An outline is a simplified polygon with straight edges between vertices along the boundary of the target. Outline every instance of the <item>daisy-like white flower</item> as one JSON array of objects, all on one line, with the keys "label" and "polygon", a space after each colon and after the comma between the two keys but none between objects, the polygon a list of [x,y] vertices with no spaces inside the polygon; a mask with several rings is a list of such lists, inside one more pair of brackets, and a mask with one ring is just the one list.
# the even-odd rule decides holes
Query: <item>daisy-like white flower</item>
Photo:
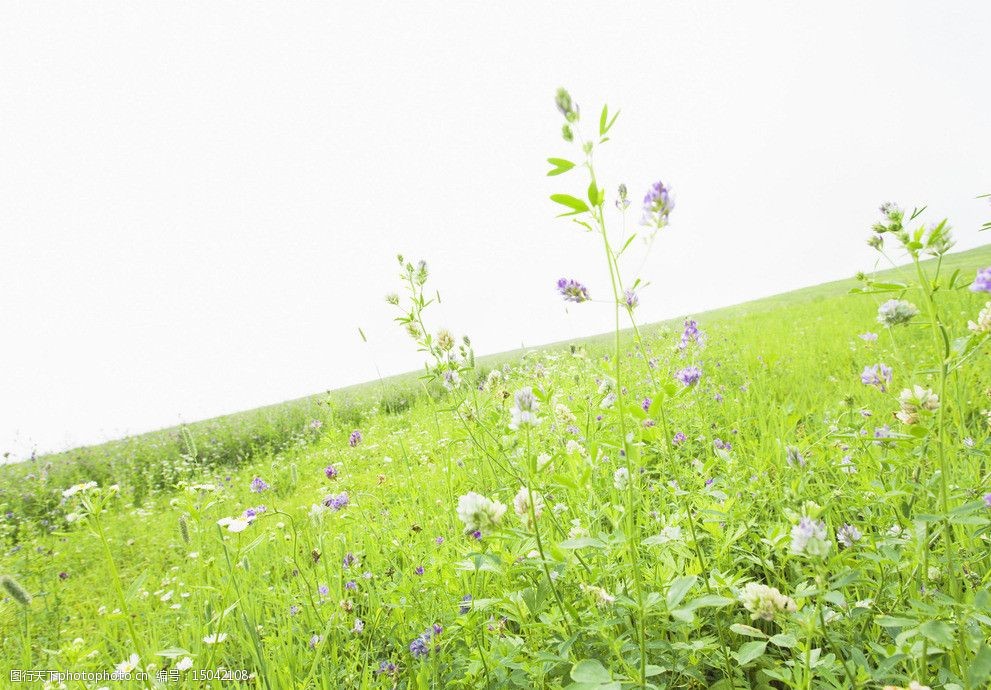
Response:
[{"label": "daisy-like white flower", "polygon": [[231,533],[238,533],[242,532],[250,526],[251,522],[250,520],[244,517],[239,516],[237,517],[224,517],[217,521],[217,524],[222,527],[226,527]]},{"label": "daisy-like white flower", "polygon": [[115,669],[118,675],[129,675],[137,669],[140,662],[140,658],[136,653],[132,653],[129,657],[116,665]]},{"label": "daisy-like white flower", "polygon": [[203,638],[203,642],[206,644],[218,644],[223,642],[227,639],[227,634],[222,632],[208,635]]},{"label": "daisy-like white flower", "polygon": [[190,669],[193,665],[193,660],[188,656],[183,658],[178,662],[174,666],[175,670],[181,671],[185,671]]},{"label": "daisy-like white flower", "polygon": [[987,302],[985,306],[979,313],[977,321],[969,321],[968,326],[969,330],[975,333],[987,333],[991,332],[991,302]]},{"label": "daisy-like white flower", "polygon": [[80,492],[84,493],[98,487],[97,483],[93,481],[84,483],[76,484],[62,492],[63,498],[69,498]]}]

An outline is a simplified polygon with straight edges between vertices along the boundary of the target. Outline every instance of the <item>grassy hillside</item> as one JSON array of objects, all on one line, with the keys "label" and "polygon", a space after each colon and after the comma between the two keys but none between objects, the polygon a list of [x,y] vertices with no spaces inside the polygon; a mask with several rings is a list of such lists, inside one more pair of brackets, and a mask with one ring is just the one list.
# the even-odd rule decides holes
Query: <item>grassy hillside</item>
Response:
[{"label": "grassy hillside", "polygon": [[[135,668],[176,673],[168,687],[521,687],[621,688],[638,681],[658,687],[875,687],[919,681],[934,687],[983,687],[991,675],[989,522],[982,495],[991,490],[988,469],[989,351],[983,341],[948,379],[937,410],[923,409],[911,425],[895,419],[905,387],[938,388],[940,359],[926,313],[891,329],[877,323],[878,305],[902,292],[852,295],[848,279],[694,316],[705,338],[682,340],[683,320],[641,327],[642,342],[623,331],[617,360],[613,335],[482,358],[452,391],[409,375],[0,468],[0,572],[15,576],[0,592],[0,679],[12,668],[107,672],[136,655]],[[991,262],[990,246],[943,257],[936,299],[949,344],[957,348],[988,298],[948,283],[958,267],[965,283]],[[537,425],[510,428],[527,405],[516,393],[527,387],[535,393]],[[892,381],[861,382],[865,366],[890,365]],[[914,281],[914,267],[871,276],[877,282]],[[204,680],[193,673],[220,667],[235,671],[230,682]],[[134,680],[93,682],[69,687],[145,687]],[[675,378],[688,367],[699,367],[699,381],[685,386]],[[923,294],[912,288],[903,297],[923,307]]]}]

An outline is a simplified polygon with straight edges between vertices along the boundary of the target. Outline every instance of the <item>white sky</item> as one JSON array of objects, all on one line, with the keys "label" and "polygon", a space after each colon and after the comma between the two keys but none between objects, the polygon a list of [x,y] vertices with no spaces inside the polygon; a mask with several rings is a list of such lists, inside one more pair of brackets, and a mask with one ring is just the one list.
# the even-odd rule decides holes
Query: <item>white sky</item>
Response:
[{"label": "white sky", "polygon": [[658,177],[673,187],[678,206],[642,273],[654,284],[642,294],[641,319],[654,320],[847,276],[873,262],[864,242],[879,202],[925,203],[956,226],[959,249],[983,243],[976,230],[991,212],[975,195],[991,191],[990,3],[502,3],[252,3],[26,2],[0,4],[0,452],[48,451],[266,404],[376,377],[373,359],[385,375],[419,367],[421,359],[397,328],[381,296],[397,287],[394,254],[427,259],[444,300],[436,325],[471,335],[481,354],[609,330],[611,313],[607,304],[585,304],[566,312],[553,287],[559,276],[578,277],[600,298],[609,290],[600,244],[555,215],[548,193],[585,190],[578,177],[545,178],[547,156],[569,155],[552,100],[556,86],[566,85],[593,125],[603,99],[624,110],[599,160],[608,190],[625,180],[635,200]]}]

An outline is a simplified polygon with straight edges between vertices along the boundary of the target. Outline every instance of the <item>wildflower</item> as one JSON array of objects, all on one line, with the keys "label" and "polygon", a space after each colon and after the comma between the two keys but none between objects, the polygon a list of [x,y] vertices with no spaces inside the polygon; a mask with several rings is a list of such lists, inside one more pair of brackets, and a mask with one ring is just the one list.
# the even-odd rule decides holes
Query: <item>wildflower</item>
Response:
[{"label": "wildflower", "polygon": [[858,337],[867,343],[876,342],[878,338],[878,334],[871,332],[866,332],[858,336]]},{"label": "wildflower", "polygon": [[892,368],[882,363],[878,363],[870,366],[866,366],[861,375],[861,380],[864,385],[873,386],[877,387],[882,392],[886,392],[886,385],[892,381]]},{"label": "wildflower", "polygon": [[397,665],[387,660],[380,661],[379,669],[375,672],[379,674],[393,675],[397,673],[398,669]]},{"label": "wildflower", "polygon": [[896,300],[892,299],[887,301],[878,308],[877,322],[889,327],[907,323],[919,313],[919,309],[909,302],[902,300]]},{"label": "wildflower", "polygon": [[702,375],[702,370],[698,367],[693,365],[684,368],[680,370],[675,374],[675,378],[682,383],[683,386],[688,387],[692,386],[698,383]]},{"label": "wildflower", "polygon": [[565,301],[577,303],[581,303],[590,300],[589,292],[586,287],[575,279],[560,278],[557,282],[557,288],[559,292],[563,297]]},{"label": "wildflower", "polygon": [[839,464],[842,471],[849,474],[857,473],[857,468],[855,464],[854,464],[850,455],[844,455]]},{"label": "wildflower", "polygon": [[217,521],[217,524],[222,527],[227,527],[228,531],[235,533],[239,533],[245,530],[251,523],[251,521],[245,517],[224,517]]},{"label": "wildflower", "polygon": [[356,618],[353,625],[352,632],[355,634],[360,634],[363,632],[365,624],[360,618]]},{"label": "wildflower", "polygon": [[421,565],[422,566],[417,566],[414,571],[416,575],[421,576],[424,574],[425,570],[423,566]]},{"label": "wildflower", "polygon": [[97,482],[91,481],[85,483],[77,484],[63,491],[62,494],[64,498],[69,498],[73,496],[77,493],[83,492],[84,493],[96,488],[98,487]]},{"label": "wildflower", "polygon": [[978,271],[975,278],[970,287],[970,290],[974,292],[987,292],[991,293],[991,267],[989,267]]},{"label": "wildflower", "polygon": [[358,430],[353,430],[349,436],[349,445],[352,447],[356,447],[363,439],[362,433]]},{"label": "wildflower", "polygon": [[321,636],[314,634],[310,639],[308,644],[309,644],[310,649],[314,649],[318,646],[321,641]]},{"label": "wildflower", "polygon": [[536,413],[539,408],[539,403],[536,399],[530,387],[525,387],[518,390],[515,394],[515,404],[511,411],[511,421],[508,428],[515,430],[521,426],[530,425],[537,425],[539,422]]},{"label": "wildflower", "polygon": [[623,301],[628,308],[631,309],[636,308],[639,304],[639,298],[637,293],[631,289],[627,289],[624,293]]},{"label": "wildflower", "polygon": [[651,397],[645,397],[642,402],[641,406],[644,412],[648,412],[649,409],[653,401]]},{"label": "wildflower", "polygon": [[[514,510],[526,527],[533,527],[533,518],[539,518],[542,514],[544,503],[542,496],[536,492],[532,492],[525,486],[519,490],[514,499]],[[531,517],[531,506],[533,514]]]},{"label": "wildflower", "polygon": [[669,215],[674,207],[674,202],[670,195],[670,190],[660,181],[652,185],[644,197],[643,206],[643,216],[640,224],[659,230],[668,224]]},{"label": "wildflower", "polygon": [[473,598],[471,594],[465,594],[462,598],[461,603],[459,607],[459,612],[461,615],[465,615],[469,613],[472,607]]},{"label": "wildflower", "polygon": [[457,514],[460,520],[465,524],[466,530],[477,534],[476,538],[481,538],[481,529],[497,525],[508,507],[503,504],[492,500],[474,492],[469,492],[458,499]]},{"label": "wildflower", "polygon": [[185,671],[191,669],[193,665],[193,660],[188,656],[183,658],[175,664],[174,669],[180,671]]},{"label": "wildflower", "polygon": [[291,616],[295,616],[299,614],[301,610],[300,606],[294,604],[290,606],[289,612]]},{"label": "wildflower", "polygon": [[849,524],[844,524],[837,532],[836,536],[837,540],[843,547],[848,548],[852,547],[854,543],[860,540],[863,535],[857,527]]},{"label": "wildflower", "polygon": [[216,633],[205,636],[202,641],[206,644],[216,644],[221,643],[225,641],[227,637],[227,633]]},{"label": "wildflower", "polygon": [[917,681],[913,680],[907,687],[896,686],[892,685],[885,685],[882,690],[932,690],[931,686],[924,686]]},{"label": "wildflower", "polygon": [[[979,313],[977,322],[972,321],[968,321],[968,326],[969,330],[975,333],[987,333],[991,332],[991,302],[987,302],[985,306]],[[986,269],[990,271],[991,269]]]},{"label": "wildflower", "polygon": [[446,352],[451,350],[455,344],[454,338],[450,331],[446,329],[442,329],[437,333],[436,340],[437,347],[441,350]]},{"label": "wildflower", "polygon": [[713,442],[714,449],[728,451],[732,450],[732,444],[728,442],[721,440],[723,439],[716,437]]},{"label": "wildflower", "polygon": [[264,480],[256,476],[252,481],[250,485],[250,490],[255,493],[261,493],[269,489],[270,487]]},{"label": "wildflower", "polygon": [[318,594],[323,597],[329,596],[329,588],[326,584],[322,584],[318,586]]},{"label": "wildflower", "polygon": [[615,203],[617,208],[622,211],[624,211],[630,206],[631,202],[628,197],[628,192],[625,184],[620,184],[617,191],[617,199]]},{"label": "wildflower", "polygon": [[350,568],[358,563],[358,559],[352,552],[347,552],[342,560],[342,566],[345,568]]},{"label": "wildflower", "polygon": [[675,446],[679,446],[687,440],[687,436],[683,432],[679,431],[674,434],[672,438],[672,444]]},{"label": "wildflower", "polygon": [[804,515],[798,524],[794,526],[791,532],[791,552],[797,554],[806,554],[810,556],[825,556],[829,549],[829,543],[826,539],[827,535],[825,522],[819,520],[815,520]]},{"label": "wildflower", "polygon": [[116,674],[122,676],[128,676],[134,672],[139,666],[140,658],[136,653],[132,653],[128,658],[119,663],[115,666]]},{"label": "wildflower", "polygon": [[605,607],[615,602],[615,597],[602,587],[582,583],[578,586],[582,591],[593,596],[596,600],[597,607]]},{"label": "wildflower", "polygon": [[684,329],[678,345],[678,350],[684,350],[693,342],[700,347],[704,347],[705,341],[705,334],[698,329],[698,323],[694,320],[686,319],[684,323]]},{"label": "wildflower", "polygon": [[916,385],[911,389],[904,389],[898,398],[902,408],[894,414],[898,420],[907,425],[912,425],[919,422],[921,413],[936,411],[940,405],[938,397],[934,392]]},{"label": "wildflower", "polygon": [[312,419],[309,425],[310,429],[315,431],[320,429],[323,425],[322,421],[318,419]]},{"label": "wildflower", "polygon": [[323,505],[336,512],[341,510],[349,504],[349,494],[345,491],[335,495],[331,494],[324,498]]},{"label": "wildflower", "polygon": [[339,473],[338,469],[333,465],[328,465],[324,470],[325,476],[329,479],[335,479],[338,477]]},{"label": "wildflower", "polygon": [[433,651],[439,648],[439,645],[435,643],[435,638],[439,635],[442,630],[441,626],[435,625],[426,630],[412,641],[409,646],[410,652],[414,658],[423,658],[429,655]]},{"label": "wildflower", "polygon": [[614,472],[613,479],[614,487],[618,490],[625,490],[629,484],[630,474],[628,468],[624,467],[620,467]]},{"label": "wildflower", "polygon": [[990,493],[983,495],[983,501],[986,507],[991,508],[991,493]]},{"label": "wildflower", "polygon": [[754,582],[745,584],[737,598],[745,609],[750,612],[752,620],[759,620],[772,621],[777,613],[784,612],[793,612],[797,609],[793,599],[783,594],[776,588]]},{"label": "wildflower", "polygon": [[797,447],[790,445],[786,447],[786,461],[790,467],[791,466],[805,467],[806,461],[804,457]]}]

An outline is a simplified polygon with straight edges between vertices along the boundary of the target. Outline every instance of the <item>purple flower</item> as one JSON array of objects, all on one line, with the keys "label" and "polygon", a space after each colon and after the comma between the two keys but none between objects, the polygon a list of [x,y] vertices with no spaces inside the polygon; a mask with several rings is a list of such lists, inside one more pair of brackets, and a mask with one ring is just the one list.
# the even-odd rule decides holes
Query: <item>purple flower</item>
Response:
[{"label": "purple flower", "polygon": [[443,536],[439,536],[435,538],[435,542],[438,546],[439,545],[443,544],[445,540]]},{"label": "purple flower", "polygon": [[986,507],[991,508],[991,493],[990,493],[983,495],[983,500],[986,506]]},{"label": "purple flower", "polygon": [[786,447],[786,460],[789,466],[805,467],[806,461],[804,457],[797,447],[790,445]]},{"label": "purple flower", "polygon": [[422,565],[417,567],[414,571],[416,575],[421,576],[424,574],[425,570],[423,566]]},{"label": "purple flower", "polygon": [[716,393],[714,397],[715,401],[720,403],[723,402],[723,397],[720,393]]},{"label": "purple flower", "polygon": [[355,591],[353,590],[357,590],[357,585],[355,581],[349,581],[345,583],[345,589]]},{"label": "purple flower", "polygon": [[575,279],[560,278],[557,282],[557,289],[563,297],[565,301],[579,303],[590,300],[588,291],[586,287]]},{"label": "purple flower", "polygon": [[867,342],[875,342],[878,338],[878,334],[871,332],[866,332],[858,336],[864,341]]},{"label": "purple flower", "polygon": [[705,343],[705,335],[698,329],[698,325],[695,320],[687,319],[684,323],[684,330],[681,336],[678,346],[679,351],[687,348],[691,342],[696,343],[699,347],[703,347]]},{"label": "purple flower", "polygon": [[462,603],[460,604],[459,611],[460,614],[465,615],[469,613],[472,607],[473,598],[471,594],[465,594],[462,599]]},{"label": "purple flower", "polygon": [[320,429],[323,425],[322,421],[318,419],[313,419],[309,425],[312,430],[316,430]]},{"label": "purple flower", "polygon": [[242,517],[250,522],[254,520],[257,516],[257,515],[266,511],[266,507],[263,505],[252,508],[248,508],[242,513]]},{"label": "purple flower", "polygon": [[698,366],[691,365],[680,370],[675,374],[675,378],[682,383],[683,386],[688,387],[692,386],[698,383],[702,375],[702,371]]},{"label": "purple flower", "polygon": [[309,647],[314,650],[320,642],[322,638],[318,635],[313,635],[309,642]]},{"label": "purple flower", "polygon": [[644,197],[643,206],[643,216],[641,220],[642,225],[660,229],[667,225],[669,216],[674,207],[674,202],[670,195],[670,192],[660,180],[652,185]]},{"label": "purple flower", "polygon": [[623,300],[627,307],[631,309],[636,308],[639,304],[639,298],[636,292],[630,289],[624,291],[624,296]]},{"label": "purple flower", "polygon": [[866,366],[861,375],[861,380],[864,385],[875,386],[882,392],[886,392],[886,385],[892,381],[892,368],[882,363],[878,363],[870,366]]},{"label": "purple flower", "polygon": [[686,435],[682,431],[677,431],[672,438],[672,445],[678,446],[685,442],[687,439]]},{"label": "purple flower", "polygon": [[442,627],[435,625],[427,629],[410,643],[409,647],[411,655],[415,658],[424,658],[440,646],[433,642],[435,638],[442,632]]},{"label": "purple flower", "polygon": [[725,442],[718,437],[714,439],[713,444],[716,449],[728,451],[732,450],[732,446],[730,442]]},{"label": "purple flower", "polygon": [[301,608],[297,605],[291,605],[289,611],[290,615],[295,616],[299,614],[301,610]]},{"label": "purple flower", "polygon": [[323,502],[325,506],[336,512],[346,507],[349,503],[349,497],[346,491],[336,495],[328,495]]},{"label": "purple flower", "polygon": [[270,487],[264,480],[256,476],[252,481],[250,485],[251,491],[257,493],[261,493],[269,489]]},{"label": "purple flower", "polygon": [[334,465],[329,465],[324,469],[324,473],[328,479],[334,479],[338,477],[339,472]]},{"label": "purple flower", "polygon": [[837,531],[836,536],[838,542],[846,548],[852,547],[854,543],[860,540],[863,535],[855,525],[845,524]]},{"label": "purple flower", "polygon": [[483,535],[481,531],[479,530],[474,530],[474,531],[470,533],[470,536],[477,540],[481,540]]},{"label": "purple flower", "polygon": [[884,439],[891,438],[892,434],[891,429],[889,425],[885,424],[884,426],[875,428],[874,435],[874,439]]},{"label": "purple flower", "polygon": [[356,447],[362,441],[363,437],[360,430],[353,430],[349,436],[349,445],[352,447]]},{"label": "purple flower", "polygon": [[648,411],[652,403],[652,398],[646,397],[642,400],[641,406],[644,412]]},{"label": "purple flower", "polygon": [[978,271],[975,278],[970,287],[970,290],[974,292],[987,292],[991,293],[991,267],[989,267]]},{"label": "purple flower", "polygon": [[384,659],[380,664],[379,668],[375,673],[381,674],[394,675],[398,671],[398,667],[393,663]]},{"label": "purple flower", "polygon": [[342,562],[343,568],[349,568],[357,562],[356,556],[352,552],[347,552],[343,558]]},{"label": "purple flower", "polygon": [[329,588],[327,585],[321,584],[318,588],[318,593],[322,596],[326,597],[329,593]]}]

